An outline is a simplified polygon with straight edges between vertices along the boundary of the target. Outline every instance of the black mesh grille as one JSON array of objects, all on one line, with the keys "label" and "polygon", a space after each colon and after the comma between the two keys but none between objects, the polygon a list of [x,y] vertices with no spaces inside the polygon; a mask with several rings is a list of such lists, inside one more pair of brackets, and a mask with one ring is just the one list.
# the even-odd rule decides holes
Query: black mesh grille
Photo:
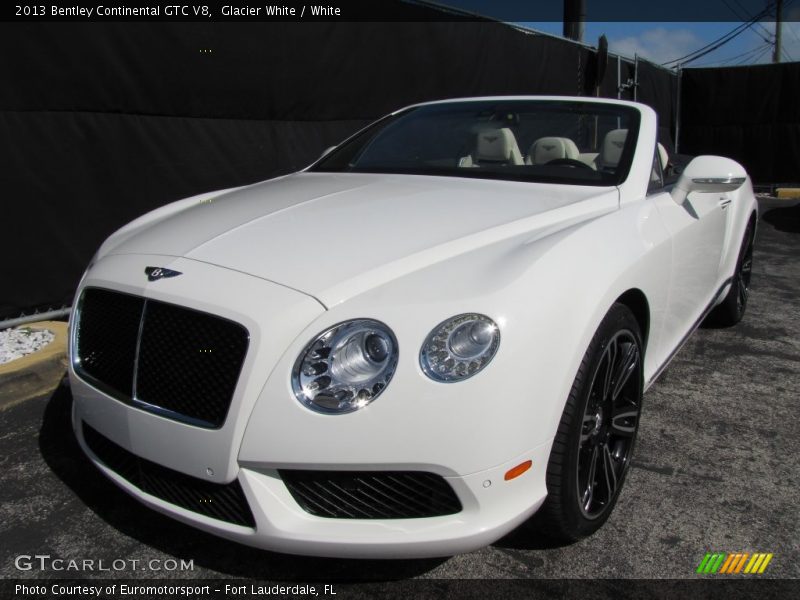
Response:
[{"label": "black mesh grille", "polygon": [[129,295],[92,288],[84,291],[80,305],[80,325],[76,338],[77,354],[80,363],[75,367],[95,383],[99,383],[103,390],[120,399],[130,398],[133,380],[136,344],[141,316],[144,305],[144,299]]},{"label": "black mesh grille", "polygon": [[191,418],[218,428],[224,422],[247,349],[248,339],[246,330],[238,324],[206,314],[159,302],[148,301],[141,337],[135,396],[142,401]]},{"label": "black mesh grille", "polygon": [[203,427],[218,428],[224,423],[248,347],[249,335],[244,327],[231,321],[205,313],[162,302],[96,288],[88,288],[82,295],[76,345],[76,370],[101,389],[134,406]]},{"label": "black mesh grille", "polygon": [[320,517],[362,519],[395,519],[432,517],[459,513],[462,509],[460,501],[448,483],[440,476],[423,472],[352,472],[280,470],[280,475],[295,500],[307,512]]},{"label": "black mesh grille", "polygon": [[191,511],[216,519],[240,525],[251,527],[255,526],[254,518],[238,481],[227,484],[216,484],[186,475],[134,455],[110,440],[83,422],[83,437],[88,447],[103,464],[144,492]]}]

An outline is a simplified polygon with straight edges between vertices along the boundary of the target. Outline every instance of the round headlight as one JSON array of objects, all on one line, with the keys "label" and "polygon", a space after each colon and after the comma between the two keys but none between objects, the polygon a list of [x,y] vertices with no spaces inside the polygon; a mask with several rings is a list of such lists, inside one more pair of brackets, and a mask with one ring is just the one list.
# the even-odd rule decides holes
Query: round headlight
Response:
[{"label": "round headlight", "polygon": [[429,377],[438,381],[449,382],[459,381],[470,377],[482,370],[493,358],[499,346],[500,334],[497,325],[488,317],[478,314],[463,314],[451,318],[439,324],[428,336],[420,351],[420,363],[423,370]]},{"label": "round headlight", "polygon": [[387,326],[377,321],[366,319],[359,319],[341,323],[323,332],[307,345],[296,361],[292,376],[293,389],[297,399],[311,409],[328,414],[343,414],[363,408],[378,396],[389,383],[395,371],[398,359],[398,348],[395,336]]}]

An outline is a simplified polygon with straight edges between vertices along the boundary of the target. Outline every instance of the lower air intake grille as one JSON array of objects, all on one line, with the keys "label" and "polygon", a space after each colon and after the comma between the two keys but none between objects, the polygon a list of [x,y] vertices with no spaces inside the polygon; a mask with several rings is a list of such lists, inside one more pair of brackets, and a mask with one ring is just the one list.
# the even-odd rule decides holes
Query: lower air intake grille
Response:
[{"label": "lower air intake grille", "polygon": [[104,465],[144,492],[181,507],[208,517],[239,525],[251,527],[255,526],[254,518],[238,481],[227,484],[216,484],[183,474],[136,456],[113,442],[83,422],[83,437],[88,447]]},{"label": "lower air intake grille", "polygon": [[462,510],[461,503],[448,483],[440,476],[423,472],[352,472],[280,470],[279,474],[297,503],[308,513],[321,517],[353,519],[395,519],[431,517],[455,514]]}]

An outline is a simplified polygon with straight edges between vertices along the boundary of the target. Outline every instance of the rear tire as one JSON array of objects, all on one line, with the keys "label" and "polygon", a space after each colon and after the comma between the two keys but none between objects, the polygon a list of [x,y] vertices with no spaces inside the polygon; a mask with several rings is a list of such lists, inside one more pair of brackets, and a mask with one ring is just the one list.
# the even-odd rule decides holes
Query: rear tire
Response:
[{"label": "rear tire", "polygon": [[749,293],[752,268],[754,237],[754,225],[752,221],[748,226],[743,237],[731,286],[729,291],[722,302],[713,309],[707,318],[705,324],[720,327],[729,327],[739,323],[742,319],[746,309]]},{"label": "rear tire", "polygon": [[629,469],[639,421],[643,388],[643,347],[640,327],[631,310],[623,304],[614,304],[602,321],[587,349],[571,389],[554,441],[546,473],[548,496],[533,522],[549,537],[562,542],[573,542],[592,534],[602,526],[611,514]]}]

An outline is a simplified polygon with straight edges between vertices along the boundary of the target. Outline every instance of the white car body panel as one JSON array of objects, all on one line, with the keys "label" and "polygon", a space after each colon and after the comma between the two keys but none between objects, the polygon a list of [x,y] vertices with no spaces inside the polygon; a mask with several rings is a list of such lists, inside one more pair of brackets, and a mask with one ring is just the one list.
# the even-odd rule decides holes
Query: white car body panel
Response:
[{"label": "white car body panel", "polygon": [[[241,383],[233,399],[229,417],[221,429],[209,430],[174,421],[116,401],[109,402],[107,396],[80,378],[74,378],[72,384],[73,394],[80,402],[82,419],[137,455],[181,472],[215,482],[229,481],[237,475],[236,452],[254,400],[264,382],[251,374],[277,362],[284,347],[292,342],[299,328],[324,312],[323,307],[312,298],[286,288],[229,270],[222,270],[192,261],[165,256],[112,255],[98,262],[84,280],[83,285],[109,288],[167,302],[179,300],[182,305],[228,318],[246,326],[250,334],[250,348],[242,372]],[[153,260],[171,268],[194,273],[192,278],[178,277],[153,283],[140,276]],[[211,278],[216,283],[212,287],[206,284]],[[231,289],[237,290],[237,294],[229,294]],[[267,335],[271,343],[262,341]]]},{"label": "white car body panel", "polygon": [[[617,209],[618,201],[617,189],[576,186],[539,185],[533,205],[530,185],[518,182],[473,180],[453,181],[439,177],[393,175],[301,173],[257,186],[253,186],[200,201],[177,216],[183,225],[176,236],[172,219],[166,219],[133,236],[114,249],[117,254],[166,254],[186,257],[261,277],[306,292],[330,307],[385,281],[519,231],[534,232]],[[487,195],[502,194],[502,204],[485,202]],[[344,234],[330,241],[330,227],[340,227]],[[336,243],[336,252],[323,252],[324,244]],[[417,226],[422,220],[428,223],[424,229]],[[358,235],[347,234],[358,227]]]},{"label": "white car body panel", "polygon": [[[742,234],[756,208],[750,183],[721,196],[732,201],[723,210],[720,194],[693,193],[679,206],[665,189],[647,195],[657,131],[655,112],[642,105],[620,102],[641,111],[639,138],[628,178],[619,186],[599,187],[413,175],[302,172],[261,183],[185,199],[143,216],[109,238],[82,279],[74,306],[85,287],[101,287],[193,308],[241,323],[249,332],[249,347],[227,418],[219,429],[204,429],[141,410],[110,397],[76,373],[73,338],[70,363],[74,430],[84,450],[107,476],[149,506],[212,533],[258,547],[299,554],[352,557],[440,556],[482,547],[509,532],[537,510],[546,497],[545,471],[555,431],[583,354],[608,308],[626,293],[645,298],[649,320],[644,366],[645,387],[649,386],[715,301],[721,298],[734,267]],[[314,336],[337,323],[360,318],[375,319],[392,327],[401,353],[394,377],[378,399],[362,410],[334,416],[313,412],[295,399],[290,378],[296,359]],[[424,470],[446,478],[464,507],[459,514],[422,519],[372,520],[319,518],[304,512],[288,492],[276,469]],[[81,431],[83,421],[135,455],[192,477],[221,484],[239,480],[255,518],[255,529],[208,518],[145,493],[105,466],[86,444]],[[434,381],[425,375],[418,360],[421,343],[436,324],[459,313],[481,313],[498,323],[502,340],[493,362],[476,376],[453,385]],[[151,265],[180,271],[182,276],[149,283],[142,272]],[[503,481],[505,471],[529,459],[533,467],[518,479]]]}]

